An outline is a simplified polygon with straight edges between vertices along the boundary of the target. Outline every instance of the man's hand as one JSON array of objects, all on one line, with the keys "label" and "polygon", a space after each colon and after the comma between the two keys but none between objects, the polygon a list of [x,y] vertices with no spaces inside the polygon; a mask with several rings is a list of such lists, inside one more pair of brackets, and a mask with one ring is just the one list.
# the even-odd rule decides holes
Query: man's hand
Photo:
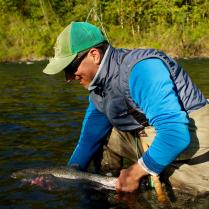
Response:
[{"label": "man's hand", "polygon": [[138,188],[139,186],[139,182],[142,177],[149,174],[137,163],[135,163],[127,169],[122,169],[119,176],[115,186],[116,188],[116,192],[132,192]]}]

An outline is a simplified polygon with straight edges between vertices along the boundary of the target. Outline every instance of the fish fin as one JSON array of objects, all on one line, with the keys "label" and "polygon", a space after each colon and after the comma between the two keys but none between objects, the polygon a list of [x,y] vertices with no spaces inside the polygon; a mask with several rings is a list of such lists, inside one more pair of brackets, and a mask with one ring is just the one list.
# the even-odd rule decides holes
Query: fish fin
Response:
[{"label": "fish fin", "polygon": [[79,171],[80,169],[80,168],[79,164],[73,164],[69,165],[69,168],[71,168]]}]

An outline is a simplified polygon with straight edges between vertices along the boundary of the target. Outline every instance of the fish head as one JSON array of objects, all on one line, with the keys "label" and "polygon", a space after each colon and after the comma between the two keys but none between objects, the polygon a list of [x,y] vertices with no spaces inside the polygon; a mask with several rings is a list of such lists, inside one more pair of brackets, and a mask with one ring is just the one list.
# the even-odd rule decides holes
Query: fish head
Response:
[{"label": "fish head", "polygon": [[32,170],[34,169],[22,169],[24,170],[19,170],[12,173],[11,176],[11,177],[15,179],[19,179],[32,178],[36,176],[38,174],[34,171]]}]

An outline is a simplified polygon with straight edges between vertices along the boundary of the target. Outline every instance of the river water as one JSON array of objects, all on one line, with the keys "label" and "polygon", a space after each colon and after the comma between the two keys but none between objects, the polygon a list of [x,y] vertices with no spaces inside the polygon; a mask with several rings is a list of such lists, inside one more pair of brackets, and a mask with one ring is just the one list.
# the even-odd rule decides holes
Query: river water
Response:
[{"label": "river water", "polygon": [[[1,97],[0,102],[0,209],[15,208],[25,209],[38,208],[68,208],[73,209],[133,208],[207,208],[208,204],[208,198],[202,197],[194,198],[184,194],[179,194],[177,199],[169,205],[162,205],[157,202],[153,191],[150,193],[142,193],[139,195],[126,195],[122,197],[117,197],[114,192],[102,190],[97,190],[79,182],[75,183],[65,184],[58,183],[56,188],[50,191],[36,186],[31,186],[10,178],[11,172],[24,168],[43,166],[53,166],[66,165],[78,138],[82,121],[87,103],[87,92],[75,82],[69,85],[64,82],[64,76],[61,74],[50,76],[43,74],[42,71],[47,62],[36,62],[34,63],[8,63],[0,64],[0,93]],[[190,59],[188,60],[178,60],[187,71],[203,92],[208,99],[209,97],[209,59]]]}]

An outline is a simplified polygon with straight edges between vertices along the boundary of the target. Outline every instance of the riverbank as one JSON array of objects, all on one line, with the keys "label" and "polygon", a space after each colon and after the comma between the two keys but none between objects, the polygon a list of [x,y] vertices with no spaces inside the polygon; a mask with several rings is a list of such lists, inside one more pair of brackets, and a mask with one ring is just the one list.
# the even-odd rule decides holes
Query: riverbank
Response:
[{"label": "riverbank", "polygon": [[[169,28],[159,29],[156,33],[161,33],[162,38],[154,36],[154,32],[150,32],[149,36],[142,32],[141,34],[134,38],[129,33],[129,37],[128,34],[130,31],[126,34],[122,29],[118,28],[115,31],[113,26],[112,29],[114,30],[106,31],[106,34],[108,34],[108,39],[113,46],[117,48],[126,48],[130,49],[137,48],[155,48],[159,50],[163,51],[170,56],[174,58],[195,58],[200,57],[205,58],[209,58],[209,35],[204,38],[202,36],[193,42],[189,40],[190,36],[186,37],[184,41],[181,40],[181,37],[175,38],[176,34],[172,34],[169,36]],[[54,28],[52,33],[46,34],[47,41],[44,39],[42,39],[42,34],[35,32],[35,28],[29,27],[28,30],[31,30],[29,34],[36,33],[36,37],[28,37],[27,35],[23,37],[9,37],[12,39],[12,43],[8,41],[3,39],[0,43],[0,62],[22,62],[37,61],[48,60],[48,58],[54,56],[54,45],[56,41],[56,38],[63,29],[60,25],[59,30],[54,31]],[[209,24],[208,26],[208,35],[209,33]],[[120,36],[116,35],[120,33]],[[152,29],[149,30],[152,31]],[[50,35],[53,34],[53,36]]]},{"label": "riverbank", "polygon": [[103,32],[114,47],[129,48],[155,48],[161,50],[175,58],[180,57],[192,58],[193,57],[209,57],[209,2],[205,0],[203,1],[169,1],[165,0],[153,1],[140,1],[120,0],[106,1],[91,0],[87,2],[83,0],[73,1],[54,1],[50,0],[46,1],[34,1],[30,0],[24,1],[16,1],[0,0],[0,62],[12,62],[23,61],[42,60],[53,56],[54,52],[53,48],[57,37],[62,30],[66,26],[72,21],[87,21],[100,27]]}]

